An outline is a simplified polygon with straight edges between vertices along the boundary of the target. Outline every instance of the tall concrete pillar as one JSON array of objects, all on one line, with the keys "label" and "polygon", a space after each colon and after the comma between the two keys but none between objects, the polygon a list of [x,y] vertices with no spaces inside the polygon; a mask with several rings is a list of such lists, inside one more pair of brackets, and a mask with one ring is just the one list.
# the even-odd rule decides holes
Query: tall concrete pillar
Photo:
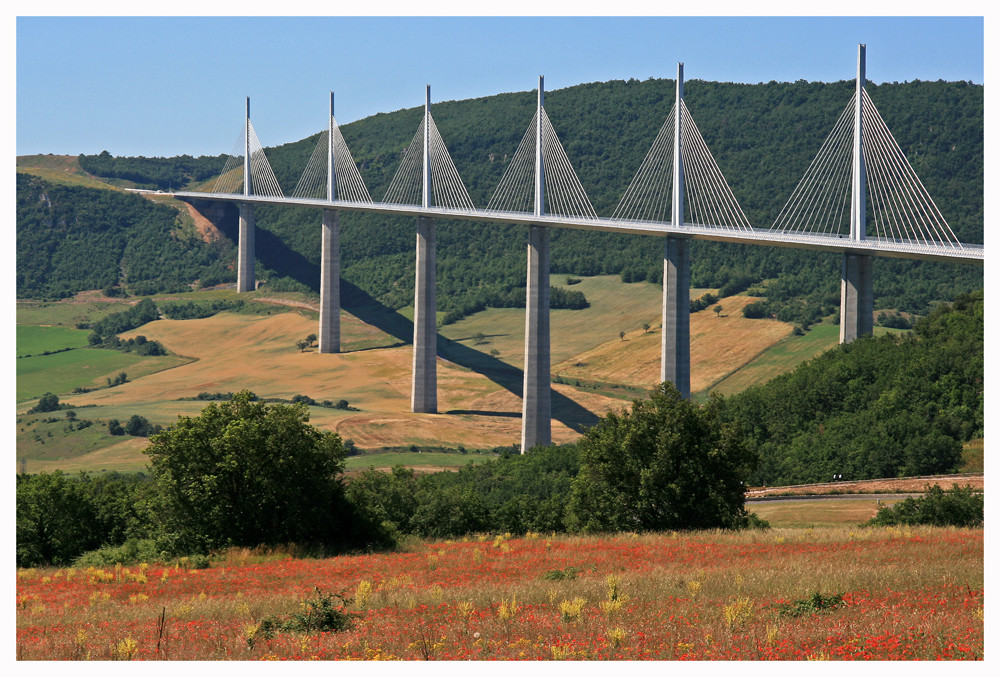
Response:
[{"label": "tall concrete pillar", "polygon": [[842,268],[840,335],[840,343],[849,343],[861,336],[873,334],[873,272],[872,257],[868,255],[845,253]]},{"label": "tall concrete pillar", "polygon": [[[873,330],[873,304],[872,257],[845,251],[842,267],[840,343],[848,343],[861,336],[871,334]],[[853,147],[850,240],[861,241],[866,239],[866,175],[863,136],[863,97],[866,80],[866,45],[858,44]]]},{"label": "tall concrete pillar", "polygon": [[337,210],[324,209],[322,225],[321,266],[319,336],[319,353],[340,353],[340,284],[339,221],[339,214]]},{"label": "tall concrete pillar", "polygon": [[245,203],[240,203],[239,216],[238,271],[237,292],[244,292],[254,291],[256,287],[255,280],[255,221],[253,205]]},{"label": "tall concrete pillar", "polygon": [[434,219],[420,216],[418,220],[416,246],[416,265],[414,315],[413,372],[411,403],[412,411],[416,413],[437,413],[436,353],[437,347],[436,314],[436,236]]},{"label": "tall concrete pillar", "polygon": [[690,397],[690,240],[686,238],[668,237],[666,241],[664,261],[662,320],[661,381],[669,381],[675,385],[683,398]]},{"label": "tall concrete pillar", "polygon": [[[689,238],[669,236],[666,240],[664,259],[662,314],[661,380],[673,383],[683,398],[690,398],[690,242]],[[684,75],[683,63],[678,63],[675,96],[673,184],[671,202],[673,226],[684,226],[684,171],[682,149],[683,116],[682,111]]]},{"label": "tall concrete pillar", "polygon": [[525,349],[521,449],[522,453],[537,445],[551,445],[550,327],[549,316],[549,297],[550,293],[549,266],[550,235],[548,227],[531,225],[529,231],[527,275]]}]

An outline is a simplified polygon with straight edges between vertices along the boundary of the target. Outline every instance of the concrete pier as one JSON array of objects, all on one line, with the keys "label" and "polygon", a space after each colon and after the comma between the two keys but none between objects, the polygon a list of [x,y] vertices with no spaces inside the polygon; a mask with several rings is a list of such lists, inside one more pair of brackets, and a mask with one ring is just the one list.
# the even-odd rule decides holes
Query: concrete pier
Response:
[{"label": "concrete pier", "polygon": [[411,406],[414,413],[437,413],[436,353],[437,347],[436,314],[436,235],[434,218],[418,217],[416,247],[416,265],[414,311],[413,366]]},{"label": "concrete pier", "polygon": [[323,210],[321,256],[320,314],[318,340],[320,353],[340,353],[340,262],[339,239],[339,213],[335,210]]},{"label": "concrete pier", "polygon": [[[861,336],[871,334],[873,329],[873,268],[871,256],[852,253],[848,250],[844,255],[842,266],[840,334],[840,343],[848,343]],[[864,155],[863,120],[862,100],[866,79],[866,45],[858,44],[853,144],[850,236],[851,240],[862,241],[866,239],[866,171]]]},{"label": "concrete pier", "polygon": [[525,452],[535,446],[551,444],[550,330],[549,315],[549,298],[550,292],[549,269],[550,233],[547,227],[532,225],[529,230],[527,277],[525,346],[521,452]]},{"label": "concrete pier", "polygon": [[844,257],[842,267],[840,337],[840,343],[849,343],[861,336],[873,334],[873,264],[871,256],[846,253]]},{"label": "concrete pier", "polygon": [[238,271],[237,292],[244,292],[254,291],[256,287],[255,274],[255,222],[253,205],[241,203],[239,211]]},{"label": "concrete pier", "polygon": [[690,398],[690,239],[667,236],[664,259],[662,320],[661,380],[673,383],[684,398]]}]

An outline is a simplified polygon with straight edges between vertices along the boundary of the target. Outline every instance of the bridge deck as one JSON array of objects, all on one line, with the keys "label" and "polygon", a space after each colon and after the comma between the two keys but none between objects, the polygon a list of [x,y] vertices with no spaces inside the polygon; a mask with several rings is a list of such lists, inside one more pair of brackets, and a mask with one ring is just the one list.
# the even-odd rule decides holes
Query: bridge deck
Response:
[{"label": "bridge deck", "polygon": [[850,240],[847,236],[787,233],[761,229],[739,230],[709,225],[687,224],[676,226],[671,223],[598,218],[594,219],[548,215],[541,216],[520,212],[481,210],[463,210],[402,204],[332,201],[321,199],[257,196],[247,196],[240,194],[179,191],[170,194],[180,199],[258,204],[273,204],[403,216],[416,216],[527,225],[532,224],[563,228],[658,236],[682,236],[703,240],[774,246],[843,253],[850,252],[885,257],[946,261],[982,265],[984,260],[984,246],[980,244],[960,244],[953,246],[871,238],[864,240]]}]

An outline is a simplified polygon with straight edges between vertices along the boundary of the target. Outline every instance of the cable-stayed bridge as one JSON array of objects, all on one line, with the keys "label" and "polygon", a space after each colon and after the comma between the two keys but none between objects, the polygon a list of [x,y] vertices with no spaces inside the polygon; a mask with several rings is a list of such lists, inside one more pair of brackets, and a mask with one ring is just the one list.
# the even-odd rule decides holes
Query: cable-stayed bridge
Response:
[{"label": "cable-stayed bridge", "polygon": [[842,253],[841,342],[872,333],[872,258],[876,256],[936,260],[983,265],[984,246],[959,242],[921,182],[865,91],[865,46],[859,44],[856,91],[772,226],[764,228],[752,226],[726,182],[684,101],[683,64],[678,64],[675,102],[645,158],[611,216],[598,216],[571,164],[544,108],[544,79],[539,76],[537,110],[490,201],[479,209],[473,204],[431,114],[429,85],[426,90],[424,115],[381,202],[372,199],[337,124],[331,92],[329,122],[292,193],[284,196],[250,121],[249,99],[243,133],[221,174],[202,191],[178,192],[174,196],[194,202],[238,203],[240,212],[237,290],[254,289],[254,204],[283,204],[322,209],[320,352],[339,352],[339,212],[366,212],[417,217],[413,382],[411,402],[413,412],[437,412],[435,282],[436,218],[528,225],[529,230],[522,439],[522,450],[550,442],[551,395],[549,366],[549,229],[555,227],[650,235],[665,237],[661,376],[689,397],[690,370],[689,325],[690,240],[697,239],[830,251]]}]

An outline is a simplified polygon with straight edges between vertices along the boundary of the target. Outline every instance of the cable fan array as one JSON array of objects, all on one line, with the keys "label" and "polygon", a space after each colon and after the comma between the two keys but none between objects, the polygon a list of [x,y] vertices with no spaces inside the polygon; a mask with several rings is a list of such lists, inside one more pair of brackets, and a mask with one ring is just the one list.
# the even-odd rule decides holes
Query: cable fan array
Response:
[{"label": "cable fan array", "polygon": [[428,111],[403,156],[402,161],[387,191],[383,201],[387,203],[410,204],[421,204],[423,187],[424,135],[425,125],[429,125],[429,136],[428,140],[431,177],[432,206],[455,209],[474,210],[474,205],[461,179],[432,117]]},{"label": "cable fan array", "polygon": [[[753,230],[750,224],[707,146],[687,107],[681,100],[681,159],[684,172],[685,215],[684,222],[688,224],[726,228],[732,230]],[[674,130],[676,111],[676,104],[670,111],[651,148],[612,216],[612,219],[671,222],[671,199],[673,183]]]},{"label": "cable fan array", "polygon": [[[249,194],[271,197],[284,197],[281,189],[267,159],[261,144],[249,119],[246,124],[250,150],[250,185]],[[241,134],[224,166],[221,175],[208,186],[208,192],[225,193],[241,193],[243,186],[244,138]]]},{"label": "cable fan array", "polygon": [[[597,214],[573,169],[543,106],[541,110],[542,126],[542,159],[544,170],[544,194],[546,203],[544,213],[553,215],[597,219]],[[539,116],[537,110],[512,159],[486,209],[502,211],[532,212],[534,208],[535,144]]]},{"label": "cable fan array", "polygon": [[[866,206],[867,236],[895,241],[962,247],[914,171],[866,92],[862,88],[862,143],[868,201]],[[844,235],[850,232],[851,196],[855,94],[840,116],[798,185],[783,208],[771,229],[775,231],[830,235]]]},{"label": "cable fan array", "polygon": [[[866,92],[862,89],[862,135],[868,203],[867,237],[911,244],[963,247],[929,195]],[[845,108],[769,231],[773,233],[795,233],[841,237],[850,232],[851,188],[855,94]],[[501,212],[534,212],[535,142],[540,124],[544,171],[544,214],[581,219],[599,219],[545,111],[544,107],[536,112],[485,210]],[[714,159],[683,99],[680,103],[685,214],[682,224],[751,232],[752,227]],[[433,206],[466,211],[476,210],[429,110],[406,148],[383,202],[416,205],[422,204],[424,135],[427,130]],[[670,223],[673,179],[675,105],[669,113],[636,174],[613,213],[611,220]],[[364,203],[373,202],[335,119],[331,118],[334,137],[335,199]],[[326,195],[329,130],[322,133],[292,196],[323,199]],[[246,128],[250,150],[250,195],[282,198],[282,192],[249,119]],[[239,194],[243,187],[244,138],[241,134],[220,175],[206,187],[207,192]]]},{"label": "cable fan array", "polygon": [[[334,135],[333,153],[334,157],[334,172],[335,182],[333,199],[366,203],[372,203],[370,195],[350,152],[335,118],[331,118]],[[321,133],[310,159],[292,194],[293,197],[312,198],[327,198],[329,134],[329,128]]]}]

